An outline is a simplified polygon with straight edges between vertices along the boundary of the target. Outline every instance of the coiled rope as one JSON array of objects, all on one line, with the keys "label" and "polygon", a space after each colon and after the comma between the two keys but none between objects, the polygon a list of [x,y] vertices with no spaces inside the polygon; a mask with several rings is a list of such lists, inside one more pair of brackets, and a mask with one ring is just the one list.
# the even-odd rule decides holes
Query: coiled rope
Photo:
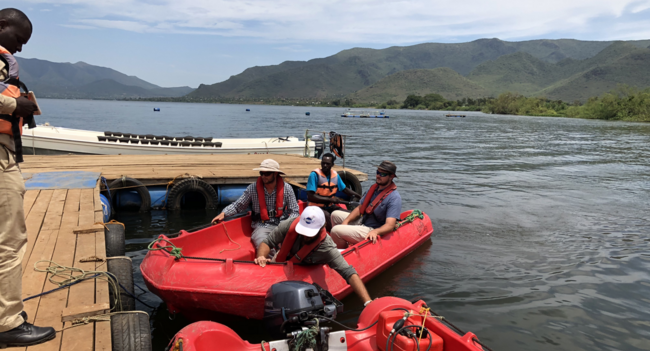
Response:
[{"label": "coiled rope", "polygon": [[424,215],[421,210],[417,209],[414,209],[411,214],[408,215],[404,220],[397,223],[395,227],[395,230],[408,223],[409,223],[413,222],[416,218],[423,219],[424,219]]}]

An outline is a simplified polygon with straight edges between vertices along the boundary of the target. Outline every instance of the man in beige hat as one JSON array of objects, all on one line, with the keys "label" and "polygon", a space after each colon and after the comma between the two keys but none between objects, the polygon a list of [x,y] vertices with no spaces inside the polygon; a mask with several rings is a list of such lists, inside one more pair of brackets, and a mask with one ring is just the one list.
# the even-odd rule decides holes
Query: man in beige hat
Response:
[{"label": "man in beige hat", "polygon": [[339,249],[347,248],[348,244],[352,245],[367,239],[375,243],[378,237],[393,231],[401,213],[401,197],[393,180],[396,176],[396,165],[389,161],[384,161],[377,167],[376,176],[376,181],[360,200],[361,205],[348,214],[343,211],[335,211],[331,214],[331,218],[333,227],[330,234]]},{"label": "man in beige hat", "polygon": [[296,200],[294,192],[291,186],[283,180],[280,174],[285,174],[280,169],[280,165],[274,159],[267,159],[261,162],[260,168],[254,168],[255,171],[259,171],[259,177],[256,182],[248,186],[240,198],[235,202],[227,206],[218,216],[213,219],[213,222],[221,222],[225,218],[244,211],[251,205],[253,212],[252,225],[253,231],[251,238],[256,250],[262,242],[281,221],[290,218],[294,218],[299,216],[299,207]]}]

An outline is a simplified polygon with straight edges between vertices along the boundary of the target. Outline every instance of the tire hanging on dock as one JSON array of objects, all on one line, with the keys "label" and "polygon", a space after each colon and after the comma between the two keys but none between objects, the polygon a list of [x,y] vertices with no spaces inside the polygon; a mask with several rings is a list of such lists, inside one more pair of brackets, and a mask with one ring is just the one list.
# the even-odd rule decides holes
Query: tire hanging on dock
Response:
[{"label": "tire hanging on dock", "polygon": [[117,286],[120,292],[121,307],[116,305],[115,301],[116,297],[113,289],[109,289],[110,300],[111,308],[117,311],[135,311],[134,286],[132,262],[129,257],[124,256],[122,257],[115,257],[107,260],[108,272],[113,273],[121,286]]},{"label": "tire hanging on dock", "polygon": [[125,256],[125,230],[124,226],[120,223],[106,223],[105,226],[105,237],[106,257]]},{"label": "tire hanging on dock", "polygon": [[141,202],[139,210],[141,212],[146,212],[150,210],[151,206],[151,200],[149,192],[145,185],[141,182],[136,179],[124,176],[121,178],[116,179],[109,184],[110,193],[114,208],[117,208],[117,204],[115,198],[117,193],[121,190],[132,191],[136,191],[139,195],[141,199]]},{"label": "tire hanging on dock", "polygon": [[352,173],[348,171],[338,171],[339,176],[346,186],[346,187],[350,187],[350,189],[363,196],[363,192],[361,184],[357,177]]},{"label": "tire hanging on dock", "polygon": [[167,209],[173,211],[181,210],[183,197],[190,193],[197,193],[203,196],[205,200],[205,209],[213,209],[217,208],[218,202],[218,195],[215,189],[211,185],[204,181],[196,178],[189,178],[181,181],[172,187],[168,195],[167,202]]},{"label": "tire hanging on dock", "polygon": [[130,313],[128,314],[119,314],[111,316],[112,351],[152,351],[150,324],[148,316],[142,313]]}]

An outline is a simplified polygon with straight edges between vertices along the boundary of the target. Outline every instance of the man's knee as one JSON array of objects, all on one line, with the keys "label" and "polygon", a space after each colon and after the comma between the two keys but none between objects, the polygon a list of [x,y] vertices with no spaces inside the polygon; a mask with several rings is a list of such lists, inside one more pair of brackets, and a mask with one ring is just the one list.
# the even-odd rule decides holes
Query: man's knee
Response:
[{"label": "man's knee", "polygon": [[349,213],[342,211],[337,210],[337,211],[332,212],[331,216],[332,224],[335,225],[341,224],[349,215]]}]

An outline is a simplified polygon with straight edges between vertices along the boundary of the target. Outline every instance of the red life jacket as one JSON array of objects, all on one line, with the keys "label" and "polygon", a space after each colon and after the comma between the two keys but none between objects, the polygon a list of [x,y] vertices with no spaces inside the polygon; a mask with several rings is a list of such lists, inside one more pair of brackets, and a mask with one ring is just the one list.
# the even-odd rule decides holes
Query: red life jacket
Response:
[{"label": "red life jacket", "polygon": [[[275,212],[273,216],[278,218],[283,215],[284,201],[284,181],[282,177],[278,175],[276,178],[276,187],[275,191],[276,195],[276,207]],[[267,221],[270,219],[265,198],[265,192],[263,183],[260,176],[256,183],[256,188],[260,210],[260,217],[262,221]]]},{"label": "red life jacket", "polygon": [[370,199],[377,189],[378,186],[375,182],[370,188],[364,199],[364,201],[359,207],[360,212],[362,215],[367,214],[371,214],[378,205],[391,193],[397,189],[396,183],[392,183],[388,186],[370,203]]},{"label": "red life jacket", "polygon": [[[317,189],[315,193],[318,195],[326,197],[331,197],[335,195],[338,190],[338,174],[335,170],[330,170],[330,176],[329,181],[327,177],[320,168],[313,171],[317,174]],[[313,206],[324,207],[329,204],[309,202],[308,206]]]},{"label": "red life jacket", "polygon": [[[292,223],[284,239],[280,250],[276,257],[276,262],[285,262],[296,240],[300,234],[295,229],[300,220],[298,216]],[[328,234],[324,226],[323,226],[317,235],[317,239],[311,243],[303,246],[299,250],[290,260],[292,262],[299,263],[315,249],[319,246],[322,241],[325,240]]]}]

